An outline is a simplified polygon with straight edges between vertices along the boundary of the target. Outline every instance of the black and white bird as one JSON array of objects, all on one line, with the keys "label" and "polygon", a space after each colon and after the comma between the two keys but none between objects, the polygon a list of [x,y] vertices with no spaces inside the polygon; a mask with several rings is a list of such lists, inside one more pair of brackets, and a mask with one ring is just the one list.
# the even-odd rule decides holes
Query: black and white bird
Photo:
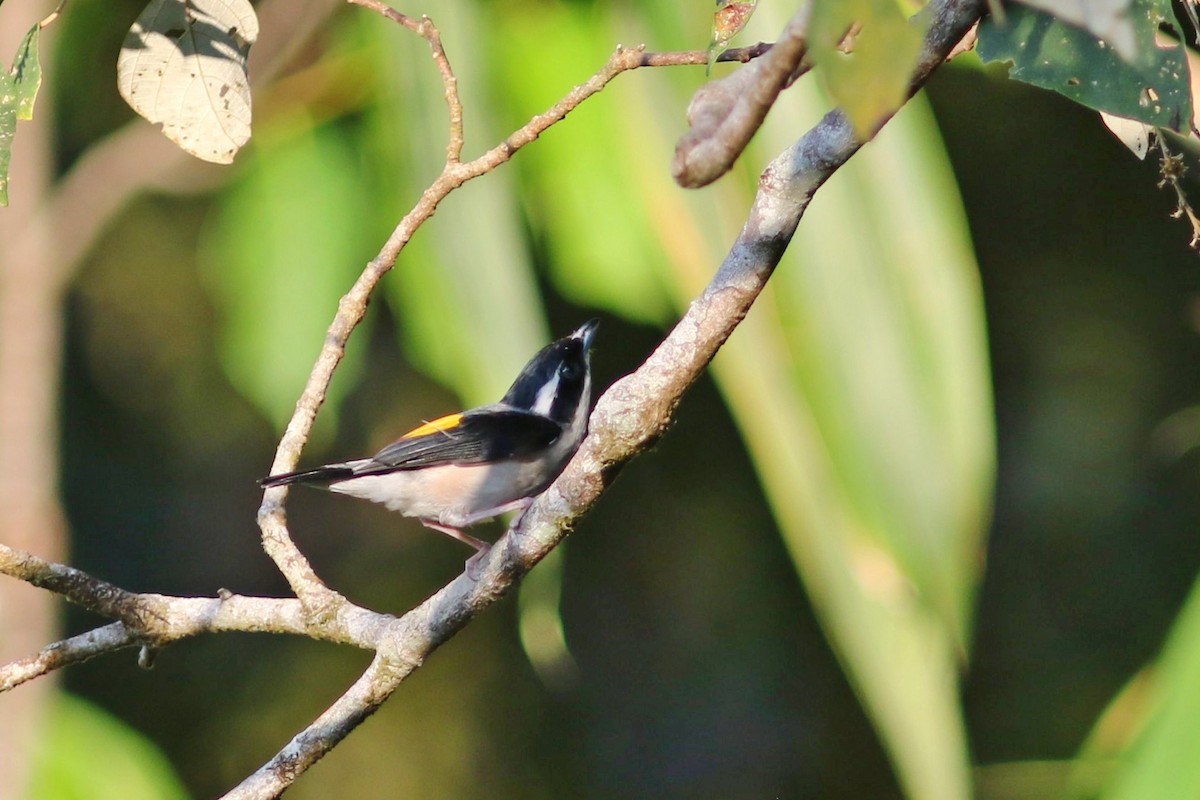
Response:
[{"label": "black and white bird", "polygon": [[259,481],[264,488],[294,484],[306,484],[376,502],[476,548],[468,567],[487,552],[491,545],[461,530],[509,511],[523,510],[558,476],[586,436],[591,398],[590,350],[599,320],[590,320],[569,335],[544,347],[528,362],[500,402],[444,416],[414,428],[371,457],[270,476]]}]

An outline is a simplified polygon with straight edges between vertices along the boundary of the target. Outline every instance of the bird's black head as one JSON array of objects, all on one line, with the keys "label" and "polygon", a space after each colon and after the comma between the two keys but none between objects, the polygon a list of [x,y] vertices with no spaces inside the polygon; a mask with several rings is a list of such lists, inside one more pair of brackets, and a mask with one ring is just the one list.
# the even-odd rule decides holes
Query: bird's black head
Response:
[{"label": "bird's black head", "polygon": [[575,419],[580,406],[589,406],[591,386],[589,352],[599,321],[594,319],[581,326],[571,334],[546,346],[529,361],[503,398],[502,403],[548,416],[558,422],[569,424]]}]

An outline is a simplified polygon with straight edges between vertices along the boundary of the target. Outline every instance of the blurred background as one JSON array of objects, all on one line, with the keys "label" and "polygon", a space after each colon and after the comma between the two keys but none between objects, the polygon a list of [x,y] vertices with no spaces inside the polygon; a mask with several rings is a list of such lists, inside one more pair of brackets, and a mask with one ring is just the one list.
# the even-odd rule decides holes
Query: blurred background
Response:
[{"label": "blurred background", "polygon": [[[1086,110],[963,57],[952,64],[817,196],[771,286],[653,450],[634,461],[567,541],[521,588],[444,647],[367,723],[294,785],[294,798],[758,798],[1166,796],[1148,773],[1190,790],[1152,734],[1172,730],[1162,708],[1193,708],[1171,680],[1200,650],[1183,609],[1197,571],[1200,265],[1152,160],[1139,162]],[[18,129],[11,206],[0,224],[0,379],[13,434],[0,438],[0,536],[134,591],[283,595],[288,588],[260,547],[254,519],[263,476],[341,295],[442,165],[446,124],[440,85],[424,42],[367,11],[330,2],[264,5],[255,59],[255,138],[230,169],[191,166],[120,101],[113,64],[140,0],[76,0],[45,34],[38,120]],[[498,397],[536,347],[594,315],[603,319],[593,366],[600,387],[637,367],[716,268],[744,221],[761,170],[828,107],[810,79],[787,91],[733,174],[699,193],[676,189],[667,168],[699,67],[628,73],[501,168],[452,195],[404,251],[355,335],[302,463],[370,454],[414,421]],[[7,738],[0,795],[29,798],[215,797],[240,781],[332,702],[369,662],[367,652],[268,635],[221,635],[172,645],[144,672],[132,650],[103,657],[0,696]],[[437,21],[464,96],[469,159],[594,73],[619,41],[662,51],[705,47],[711,3],[445,0],[400,8]],[[458,574],[467,553],[457,544],[374,506],[317,492],[290,493],[292,534],[326,582],[360,604],[399,615]],[[0,637],[8,661],[101,621],[3,580]],[[5,54],[46,7],[12,0],[0,14]],[[765,3],[736,44],[774,39],[792,8]],[[1195,731],[1170,741],[1181,760],[1200,747]],[[52,610],[58,632],[37,623]]]}]

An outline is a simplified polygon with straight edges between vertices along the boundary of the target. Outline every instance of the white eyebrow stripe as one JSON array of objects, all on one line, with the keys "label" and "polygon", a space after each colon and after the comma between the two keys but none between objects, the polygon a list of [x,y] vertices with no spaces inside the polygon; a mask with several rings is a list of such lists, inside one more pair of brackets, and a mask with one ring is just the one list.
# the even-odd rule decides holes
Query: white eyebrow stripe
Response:
[{"label": "white eyebrow stripe", "polygon": [[556,369],[554,377],[538,390],[533,406],[531,410],[535,413],[545,416],[549,415],[556,396],[559,382],[559,375]]}]

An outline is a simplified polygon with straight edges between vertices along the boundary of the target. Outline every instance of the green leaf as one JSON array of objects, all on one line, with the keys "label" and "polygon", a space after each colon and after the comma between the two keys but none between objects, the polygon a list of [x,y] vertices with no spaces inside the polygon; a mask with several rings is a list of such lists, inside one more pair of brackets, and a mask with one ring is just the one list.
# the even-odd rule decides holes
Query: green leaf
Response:
[{"label": "green leaf", "polygon": [[1059,19],[1088,31],[1098,38],[1109,42],[1124,59],[1132,63],[1136,58],[1137,48],[1133,25],[1129,18],[1131,0],[1078,0],[1068,3],[1057,0],[1019,0],[1024,4],[1055,16]]},{"label": "green leaf", "polygon": [[[1169,800],[1200,797],[1200,738],[1195,724],[1200,714],[1200,640],[1200,582],[1196,582],[1170,633],[1161,655],[1154,664],[1142,672],[1111,702],[1079,754],[1077,776],[1070,797],[1110,800]],[[1105,778],[1098,793],[1094,784],[1095,766],[1102,766]]]},{"label": "green leaf", "polygon": [[[275,140],[255,150],[240,180],[234,184],[201,242],[200,259],[213,290],[219,316],[221,363],[233,384],[279,426],[289,419],[341,296],[346,292],[370,256],[370,240],[363,228],[369,210],[357,185],[359,166],[351,141],[332,127],[313,128],[308,120],[298,119]],[[328,395],[335,414],[321,414],[321,420],[335,419],[337,403],[354,385],[369,334],[360,329],[352,339]]]},{"label": "green leaf", "polygon": [[16,91],[17,103],[17,114],[19,119],[29,120],[33,118],[34,103],[41,84],[41,77],[39,55],[40,24],[32,27],[24,37],[16,55],[11,72]]},{"label": "green leaf", "polygon": [[1012,63],[1010,77],[1060,93],[1074,101],[1096,110],[1185,133],[1191,128],[1193,112],[1186,55],[1183,46],[1160,46],[1156,39],[1160,24],[1174,24],[1169,0],[1134,0],[1129,14],[1136,44],[1136,59],[1131,63],[1122,59],[1115,49],[1086,31],[1037,10],[1018,5],[1008,7],[1003,24],[990,17],[980,24],[977,50],[984,62],[1005,61]]},{"label": "green leaf", "polygon": [[15,101],[16,91],[12,78],[6,74],[0,73],[0,206],[8,206],[8,175],[11,158],[11,150],[16,128],[18,113],[18,105]]},{"label": "green leaf", "polygon": [[154,124],[161,124],[163,134],[185,151],[208,162],[228,164],[250,137],[251,103],[247,65],[248,50],[258,36],[258,22],[249,0],[153,0],[136,20],[125,39],[117,62],[118,87],[122,96],[136,112]]},{"label": "green leaf", "polygon": [[185,800],[189,796],[166,759],[152,743],[122,721],[83,699],[60,691],[51,702],[44,735],[35,758],[28,798],[32,800]]},{"label": "green leaf", "polygon": [[[887,115],[899,108],[907,96],[910,78],[922,45],[923,31],[919,24],[909,23],[893,0],[825,0],[814,3],[810,25],[809,54],[831,99],[843,109],[858,135],[864,138],[870,135]],[[855,23],[862,26],[854,36],[852,52],[843,54],[838,48]]]},{"label": "green leaf", "polygon": [[8,173],[11,160],[11,150],[18,119],[32,120],[34,105],[41,81],[38,40],[41,25],[35,25],[25,35],[14,58],[12,69],[6,74],[0,72],[0,206],[8,206]]}]

